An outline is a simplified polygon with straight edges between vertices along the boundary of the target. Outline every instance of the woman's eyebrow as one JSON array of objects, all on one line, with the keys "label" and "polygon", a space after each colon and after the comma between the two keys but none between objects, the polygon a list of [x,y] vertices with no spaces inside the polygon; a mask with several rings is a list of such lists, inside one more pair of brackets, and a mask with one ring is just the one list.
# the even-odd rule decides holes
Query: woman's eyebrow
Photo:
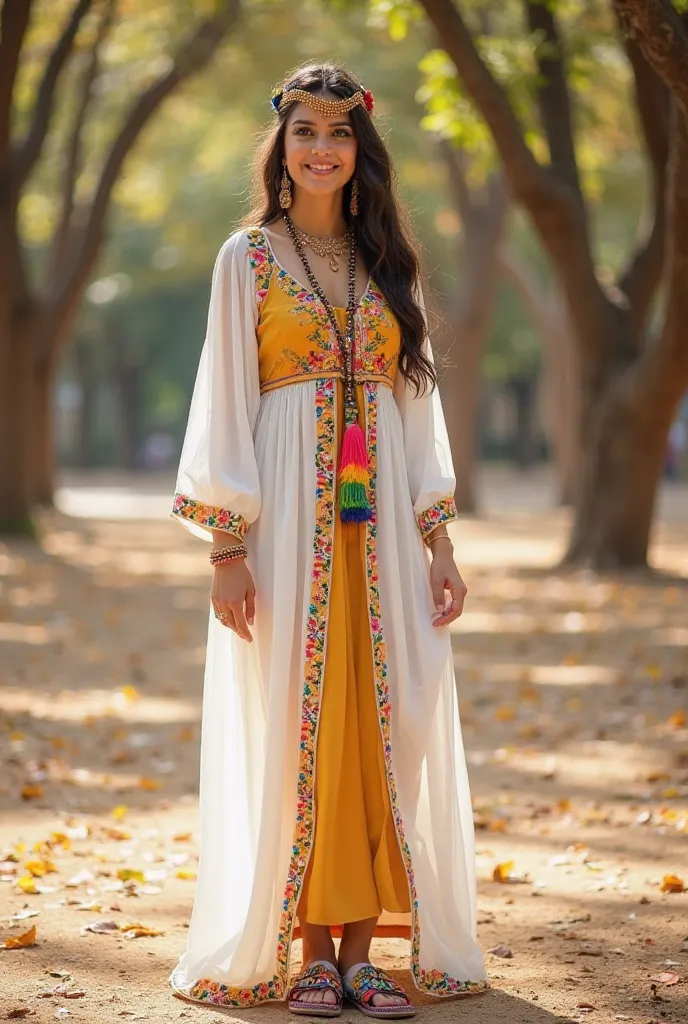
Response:
[{"label": "woman's eyebrow", "polygon": [[[315,122],[310,120],[304,119],[295,119],[292,123],[292,125],[301,125],[314,126]],[[337,121],[329,124],[329,127],[350,127],[352,122],[348,121]]]}]

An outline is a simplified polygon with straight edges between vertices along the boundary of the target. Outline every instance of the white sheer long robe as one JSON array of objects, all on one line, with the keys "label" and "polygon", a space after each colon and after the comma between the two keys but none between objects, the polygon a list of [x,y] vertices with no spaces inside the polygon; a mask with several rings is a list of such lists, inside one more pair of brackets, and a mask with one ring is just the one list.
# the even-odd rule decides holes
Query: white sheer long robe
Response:
[{"label": "white sheer long robe", "polygon": [[[285,997],[296,908],[315,826],[313,798],[319,706],[327,641],[327,609],[336,482],[335,419],[336,390],[332,379],[302,381],[260,395],[256,326],[258,311],[244,233],[237,233],[221,249],[214,271],[207,334],[198,370],[178,476],[174,515],[186,526],[207,536],[213,527],[245,534],[257,595],[254,644],[248,645],[209,614],[201,747],[199,874],[187,947],[170,979],[174,988],[202,1000],[239,1006]],[[432,627],[433,606],[423,534],[455,517],[451,458],[438,391],[417,397],[398,373],[395,390],[371,380],[364,387],[375,518],[368,526],[366,550],[375,684],[393,813],[408,878],[412,905],[410,966],[419,989],[440,996],[478,991],[486,986],[483,959],[477,944],[473,820],[459,720],[449,633]]]}]

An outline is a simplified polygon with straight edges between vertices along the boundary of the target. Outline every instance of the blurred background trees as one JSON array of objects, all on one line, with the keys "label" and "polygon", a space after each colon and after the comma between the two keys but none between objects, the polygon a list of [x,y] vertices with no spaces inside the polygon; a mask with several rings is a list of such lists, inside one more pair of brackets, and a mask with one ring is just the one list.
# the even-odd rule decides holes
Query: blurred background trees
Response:
[{"label": "blurred background trees", "polygon": [[[30,358],[0,296],[0,347],[6,395],[0,439],[0,520],[24,524],[32,500],[50,498],[52,451],[64,467],[173,468],[180,443],[202,338],[213,258],[246,209],[257,132],[269,121],[269,92],[292,66],[322,57],[346,61],[376,95],[376,117],[393,153],[401,186],[422,243],[442,389],[457,468],[459,507],[468,512],[480,504],[480,459],[512,459],[525,470],[548,458],[555,468],[552,500],[575,503],[571,556],[599,566],[645,563],[656,485],[664,467],[670,425],[688,381],[683,361],[686,342],[675,328],[680,289],[670,287],[677,232],[666,229],[680,214],[666,181],[675,103],[641,45],[621,32],[611,0],[552,0],[546,3],[484,0],[303,0],[245,0],[239,5],[170,0],[147,6],[132,0],[3,2],[1,49],[13,46],[5,25],[29,7],[5,135],[17,150],[27,138],[41,79],[61,34],[84,6],[71,51],[56,85],[52,116],[41,152],[18,194],[9,186],[7,148],[0,150],[0,205],[16,200],[16,233],[3,247],[3,267],[20,252],[31,307],[46,303],[46,284],[72,267],[57,241],[67,211],[75,244],[80,243],[107,156],[143,91],[166,75],[175,56],[207,22],[215,26],[201,74],[180,80],[132,142],[111,189],[107,234],[75,290],[62,329],[53,331],[49,370],[51,417],[37,387],[31,402],[19,397],[17,361]],[[64,190],[75,159],[80,161],[73,201]],[[29,416],[38,444],[20,454]],[[74,143],[85,96],[88,104],[80,146]],[[3,61],[4,93],[12,77]]]}]

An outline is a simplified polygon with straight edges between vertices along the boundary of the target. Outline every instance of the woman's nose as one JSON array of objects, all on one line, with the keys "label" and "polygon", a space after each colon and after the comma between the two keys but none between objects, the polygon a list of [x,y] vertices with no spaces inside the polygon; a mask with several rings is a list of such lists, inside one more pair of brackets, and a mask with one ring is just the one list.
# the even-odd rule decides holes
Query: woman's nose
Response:
[{"label": "woman's nose", "polygon": [[313,153],[315,154],[324,155],[330,153],[330,143],[327,135],[323,135],[321,136],[317,136],[313,147]]}]

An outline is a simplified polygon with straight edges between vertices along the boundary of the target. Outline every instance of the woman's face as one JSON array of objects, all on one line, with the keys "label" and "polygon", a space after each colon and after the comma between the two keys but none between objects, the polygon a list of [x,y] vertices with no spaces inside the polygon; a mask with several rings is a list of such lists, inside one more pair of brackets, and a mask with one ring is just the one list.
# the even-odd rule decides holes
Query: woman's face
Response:
[{"label": "woman's face", "polygon": [[305,104],[299,103],[294,105],[289,114],[285,131],[285,157],[289,174],[296,186],[316,195],[326,195],[341,189],[355,172],[357,144],[349,114],[327,117],[320,114]]}]

